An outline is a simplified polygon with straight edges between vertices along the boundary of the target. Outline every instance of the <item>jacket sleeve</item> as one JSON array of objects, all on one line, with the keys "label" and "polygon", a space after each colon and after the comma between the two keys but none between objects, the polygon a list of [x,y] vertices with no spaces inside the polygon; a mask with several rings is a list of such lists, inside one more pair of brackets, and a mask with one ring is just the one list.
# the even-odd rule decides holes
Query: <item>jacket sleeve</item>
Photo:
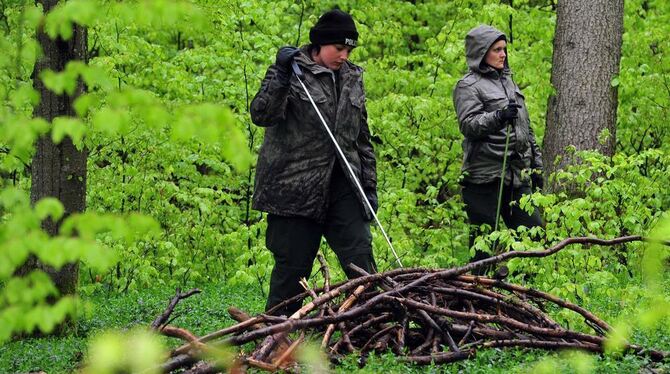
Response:
[{"label": "jacket sleeve", "polygon": [[257,125],[265,127],[275,126],[285,121],[288,99],[288,94],[290,85],[281,81],[277,76],[277,66],[271,65],[268,69],[258,92],[252,101],[250,107],[250,111],[252,122]]},{"label": "jacket sleeve", "polygon": [[466,137],[475,140],[483,138],[500,130],[501,124],[494,112],[485,112],[483,103],[478,96],[475,88],[471,85],[464,84],[463,82],[459,82],[456,86],[453,93],[453,99],[454,105],[458,118],[460,131]]},{"label": "jacket sleeve", "polygon": [[361,175],[362,179],[361,183],[364,190],[372,190],[376,191],[377,182],[376,171],[376,160],[374,150],[371,142],[371,138],[367,121],[367,111],[364,103],[363,108],[360,131],[357,139],[358,149],[361,165]]},{"label": "jacket sleeve", "polygon": [[531,125],[529,125],[530,140],[529,138],[531,153],[531,168],[543,170],[543,164],[542,155],[539,146],[537,145],[535,135]]}]

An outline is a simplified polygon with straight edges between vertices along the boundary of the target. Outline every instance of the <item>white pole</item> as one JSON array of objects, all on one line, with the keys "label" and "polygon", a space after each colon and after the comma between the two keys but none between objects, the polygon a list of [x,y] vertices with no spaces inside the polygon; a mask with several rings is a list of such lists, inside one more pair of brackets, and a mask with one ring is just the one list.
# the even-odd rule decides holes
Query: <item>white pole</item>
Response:
[{"label": "white pole", "polygon": [[349,173],[353,179],[358,190],[370,211],[374,219],[381,231],[396,260],[400,267],[403,267],[399,257],[396,252],[387,234],[372,207],[363,189],[350,164],[346,158],[342,150],[315,103],[313,99],[302,80],[300,78],[301,72],[294,60],[293,63],[293,69],[300,84],[307,95],[321,122],[334,145],[339,155],[344,162]]}]

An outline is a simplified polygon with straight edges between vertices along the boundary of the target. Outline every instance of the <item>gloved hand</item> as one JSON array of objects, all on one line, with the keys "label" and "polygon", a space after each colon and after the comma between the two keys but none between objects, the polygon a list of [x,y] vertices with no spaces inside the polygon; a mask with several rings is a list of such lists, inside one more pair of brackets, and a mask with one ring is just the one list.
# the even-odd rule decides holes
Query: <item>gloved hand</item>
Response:
[{"label": "gloved hand", "polygon": [[544,181],[542,173],[541,172],[539,173],[532,173],[531,176],[532,187],[533,191],[542,190],[544,186]]},{"label": "gloved hand", "polygon": [[367,198],[375,213],[377,213],[378,209],[378,201],[376,188],[365,188],[364,190]]},{"label": "gloved hand", "polygon": [[277,74],[278,78],[283,82],[288,83],[290,77],[291,65],[293,58],[301,52],[298,48],[291,46],[284,46],[279,49],[277,53],[276,58],[275,64],[278,69]]},{"label": "gloved hand", "polygon": [[500,121],[501,125],[505,125],[518,117],[518,110],[521,106],[515,103],[510,103],[509,105],[502,109],[496,111],[496,118]]}]

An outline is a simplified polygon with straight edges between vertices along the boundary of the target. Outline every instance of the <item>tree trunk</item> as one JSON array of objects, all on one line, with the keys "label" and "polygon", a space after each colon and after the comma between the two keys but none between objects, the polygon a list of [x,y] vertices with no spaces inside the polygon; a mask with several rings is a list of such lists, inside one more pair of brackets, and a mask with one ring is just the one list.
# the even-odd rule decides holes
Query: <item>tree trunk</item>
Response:
[{"label": "tree trunk", "polygon": [[616,132],[617,88],[611,85],[612,78],[619,72],[623,27],[623,0],[560,0],[557,6],[557,22],[554,43],[552,73],[551,81],[557,93],[549,98],[546,130],[544,140],[544,151],[546,175],[563,168],[571,162],[565,151],[567,147],[572,145],[578,150],[597,150],[606,155],[614,155]]},{"label": "tree trunk", "polygon": [[[31,202],[34,204],[43,197],[55,197],[63,204],[66,218],[70,214],[85,211],[87,151],[76,148],[68,136],[60,144],[54,144],[49,133],[38,140],[32,166]],[[61,71],[70,60],[86,60],[87,42],[87,32],[84,27],[74,26],[72,39],[65,41],[59,38],[52,40],[42,30],[38,30],[37,38],[44,53],[35,66],[33,74],[33,86],[41,95],[40,102],[34,111],[34,116],[41,117],[50,122],[57,116],[76,116],[72,105],[74,99],[84,91],[83,83],[78,82],[75,94],[71,97],[66,94],[58,95],[47,89],[39,78],[40,73],[45,70]],[[58,270],[40,264],[33,257],[17,272],[19,276],[38,268],[49,274],[61,295],[72,294],[76,291],[78,276],[78,263],[67,264]],[[61,223],[47,219],[42,224],[43,229],[51,236],[57,235]],[[38,0],[35,4],[42,4],[45,13],[52,9],[59,0]]]}]

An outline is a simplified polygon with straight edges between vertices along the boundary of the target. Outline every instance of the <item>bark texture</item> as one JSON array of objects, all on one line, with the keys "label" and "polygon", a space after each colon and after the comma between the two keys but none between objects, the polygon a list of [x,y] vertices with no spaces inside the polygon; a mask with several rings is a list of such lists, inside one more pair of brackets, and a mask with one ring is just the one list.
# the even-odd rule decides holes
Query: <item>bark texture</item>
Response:
[{"label": "bark texture", "polygon": [[[616,131],[617,89],[611,85],[611,81],[619,71],[623,28],[623,0],[560,0],[557,6],[557,22],[555,35],[551,81],[557,93],[549,98],[546,129],[544,143],[545,169],[550,173],[563,168],[574,160],[567,156],[566,147],[573,145],[577,150],[597,150],[606,155],[612,155],[615,150]],[[604,136],[604,130],[609,132],[609,136]]]},{"label": "bark texture", "polygon": [[[35,204],[39,200],[46,197],[55,197],[64,205],[65,217],[73,213],[85,211],[86,198],[86,170],[87,152],[76,148],[68,136],[60,144],[54,144],[49,133],[38,140],[32,166],[31,203]],[[40,29],[36,35],[44,54],[36,64],[33,73],[33,87],[41,94],[41,100],[34,110],[34,116],[43,118],[49,122],[59,116],[76,116],[71,103],[85,90],[83,85],[80,81],[73,96],[56,94],[46,88],[39,77],[41,72],[47,69],[62,71],[68,62],[74,60],[86,61],[87,43],[87,32],[85,28],[75,25],[72,38],[66,41],[59,38],[53,40]],[[18,271],[18,275],[25,274],[35,269],[41,269],[49,274],[61,295],[75,293],[78,275],[78,263],[67,264],[58,270],[40,264],[33,256],[27,263]],[[41,223],[43,228],[52,237],[58,233],[61,221],[55,222],[48,219]],[[59,0],[37,0],[36,5],[42,4],[45,14],[58,4]]]}]

